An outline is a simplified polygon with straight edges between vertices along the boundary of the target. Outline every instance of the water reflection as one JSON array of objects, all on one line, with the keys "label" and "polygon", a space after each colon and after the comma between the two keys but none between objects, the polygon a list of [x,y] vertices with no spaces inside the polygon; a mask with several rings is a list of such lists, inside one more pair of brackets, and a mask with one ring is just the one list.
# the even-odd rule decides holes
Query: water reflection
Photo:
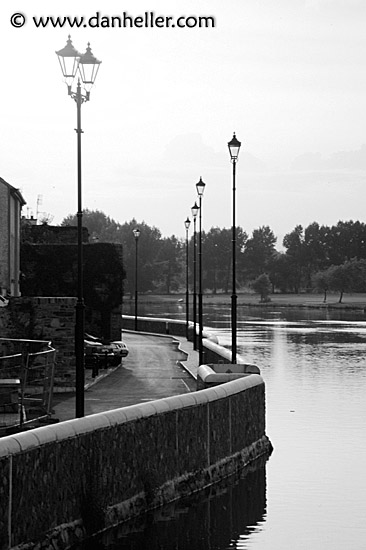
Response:
[{"label": "water reflection", "polygon": [[[255,522],[250,521],[234,524],[233,513],[225,517],[225,525],[217,518],[208,524],[216,539],[200,534],[202,545],[198,546],[190,540],[191,548],[214,549],[239,548],[261,550],[265,548],[288,550],[331,550],[345,548],[360,550],[365,548],[366,534],[366,477],[363,470],[366,460],[366,371],[365,367],[366,345],[366,317],[363,311],[299,308],[283,308],[238,307],[238,353],[247,361],[259,365],[266,384],[267,433],[276,448],[267,464],[266,501]],[[230,322],[230,306],[206,306],[204,314],[204,324],[218,335],[220,344],[231,347]],[[184,308],[178,309],[175,304],[161,306],[152,304],[141,314],[184,319]],[[168,546],[160,546],[164,550],[175,547],[168,542]],[[210,515],[215,510],[222,510],[210,506]],[[223,540],[219,525],[226,535]],[[230,537],[227,530],[229,524],[231,531]]]},{"label": "water reflection", "polygon": [[133,521],[122,524],[99,539],[94,541],[92,547],[90,540],[79,548],[85,550],[117,550],[121,549],[126,550],[171,550],[199,550],[237,548],[236,543],[247,539],[264,520],[266,509],[266,484],[265,459],[260,459],[245,470],[187,499],[173,503]]}]

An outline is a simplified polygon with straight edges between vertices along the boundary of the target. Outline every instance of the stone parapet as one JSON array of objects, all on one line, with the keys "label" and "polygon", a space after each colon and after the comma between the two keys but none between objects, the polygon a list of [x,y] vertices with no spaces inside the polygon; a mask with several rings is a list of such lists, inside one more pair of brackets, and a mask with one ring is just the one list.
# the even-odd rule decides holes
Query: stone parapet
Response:
[{"label": "stone parapet", "polygon": [[84,538],[143,512],[201,489],[237,471],[259,457],[271,453],[271,444],[265,433],[265,387],[260,375],[252,375],[217,387],[106,412],[45,427],[0,439],[0,494],[4,495],[0,502],[0,539],[8,549],[24,544],[29,550],[41,543],[43,549],[65,549]]},{"label": "stone parapet", "polygon": [[197,389],[199,390],[215,386],[254,374],[260,374],[260,370],[256,365],[243,363],[239,364],[226,364],[222,363],[216,364],[199,365],[197,373]]}]

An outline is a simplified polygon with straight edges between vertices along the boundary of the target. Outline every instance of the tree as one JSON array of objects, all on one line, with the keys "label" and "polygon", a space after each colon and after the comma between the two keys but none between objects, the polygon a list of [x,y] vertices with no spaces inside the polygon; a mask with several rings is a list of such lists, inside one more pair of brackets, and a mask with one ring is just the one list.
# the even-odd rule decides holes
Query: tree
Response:
[{"label": "tree", "polygon": [[273,255],[270,263],[269,270],[268,274],[272,285],[272,292],[274,293],[276,288],[284,293],[288,291],[294,287],[294,280],[292,275],[291,266],[291,261],[285,253],[276,251]]},{"label": "tree", "polygon": [[124,264],[127,276],[126,289],[132,295],[135,288],[135,281],[136,243],[133,231],[137,226],[140,230],[140,235],[137,246],[138,290],[144,292],[155,290],[157,281],[161,280],[162,274],[160,268],[157,262],[161,244],[161,235],[160,230],[155,227],[150,227],[144,222],[138,222],[134,219],[119,226],[118,231],[118,238],[123,246],[124,256]]},{"label": "tree", "polygon": [[330,287],[333,290],[340,292],[339,303],[342,303],[343,296],[346,291],[359,291],[364,290],[365,285],[366,267],[366,260],[361,260],[353,259],[348,261],[347,261],[340,265],[332,266],[327,270],[328,272]]},{"label": "tree", "polygon": [[252,237],[247,240],[245,246],[244,257],[245,269],[249,277],[256,277],[268,270],[269,264],[275,252],[275,244],[277,239],[269,226],[263,226],[254,230],[253,229]]},{"label": "tree", "polygon": [[354,258],[361,259],[366,257],[366,225],[360,222],[346,221],[348,222],[339,221],[336,226],[331,227],[327,236],[329,260],[330,264],[339,265],[345,261]]},{"label": "tree", "polygon": [[[135,218],[123,224],[118,223],[98,210],[93,211],[86,209],[83,213],[83,227],[87,227],[91,242],[109,242],[123,245],[123,261],[127,277],[125,283],[126,292],[133,293],[135,286],[135,259],[136,245],[133,230],[138,226],[141,232],[138,243],[138,279],[139,291],[144,292],[156,289],[155,284],[160,284],[160,280],[164,275],[159,267],[157,260],[162,242],[162,238],[160,230],[155,227],[151,227],[144,222],[138,222]],[[62,221],[61,225],[77,225],[77,216],[70,215]]]},{"label": "tree", "polygon": [[181,278],[183,263],[183,243],[174,236],[162,239],[160,244],[157,258],[154,265],[158,268],[158,280],[154,282],[158,288],[160,284],[164,288],[166,293],[169,294],[173,291],[177,291],[181,285],[182,281]]},{"label": "tree", "polygon": [[[117,233],[119,224],[112,219],[100,210],[93,210],[85,209],[83,212],[82,225],[88,229],[90,240],[94,242],[96,241],[103,242],[118,242]],[[61,221],[61,226],[77,226],[77,215],[70,214]]]},{"label": "tree", "polygon": [[[204,287],[211,289],[215,293],[220,289],[228,293],[231,285],[232,267],[232,229],[226,228],[212,227],[208,233],[204,233],[203,242],[203,255]],[[241,227],[236,227],[236,255],[238,282],[242,279],[243,269],[243,252],[247,239],[247,235]]]},{"label": "tree", "polygon": [[311,287],[311,277],[313,273],[326,268],[328,265],[328,256],[329,252],[327,240],[327,236],[329,233],[329,227],[325,226],[319,226],[318,222],[314,222],[307,226],[304,231],[303,245],[304,251],[304,265],[306,281],[305,282],[307,288]]},{"label": "tree", "polygon": [[230,238],[228,229],[221,229],[218,227],[212,227],[209,232],[205,234],[204,243],[204,255],[203,259],[204,271],[204,287],[212,289],[213,293],[217,293],[218,289],[223,289],[225,293],[229,291],[230,277],[231,270],[230,265],[231,252],[230,247]]},{"label": "tree", "polygon": [[314,274],[312,280],[313,284],[315,288],[324,292],[324,296],[323,301],[325,303],[327,299],[327,293],[330,287],[330,274],[329,267],[328,269],[320,271]]},{"label": "tree", "polygon": [[263,302],[268,302],[269,300],[269,296],[271,289],[271,282],[267,274],[261,274],[252,282],[252,286],[256,293],[260,294],[260,301]]},{"label": "tree", "polygon": [[320,226],[316,221],[309,225],[304,231],[301,225],[296,226],[294,230],[285,236],[282,244],[287,248],[286,253],[290,261],[289,265],[292,275],[296,282],[294,292],[298,292],[301,286],[310,287],[313,275],[318,272],[326,270],[328,267],[342,265],[347,261],[366,259],[366,225],[360,222],[347,221],[347,222],[340,221],[332,227]]},{"label": "tree", "polygon": [[291,233],[285,235],[283,241],[283,245],[286,249],[286,255],[289,261],[288,263],[293,283],[293,289],[296,294],[300,291],[303,269],[305,262],[305,253],[303,229],[302,225],[297,225]]}]

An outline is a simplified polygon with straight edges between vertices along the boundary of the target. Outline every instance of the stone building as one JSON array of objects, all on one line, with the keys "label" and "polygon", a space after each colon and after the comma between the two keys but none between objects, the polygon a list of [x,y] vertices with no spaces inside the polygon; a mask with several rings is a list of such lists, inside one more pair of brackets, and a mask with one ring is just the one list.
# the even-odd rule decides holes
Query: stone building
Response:
[{"label": "stone building", "polygon": [[20,268],[20,233],[21,209],[26,203],[19,190],[15,188],[0,177],[0,295],[20,296],[19,280]]}]

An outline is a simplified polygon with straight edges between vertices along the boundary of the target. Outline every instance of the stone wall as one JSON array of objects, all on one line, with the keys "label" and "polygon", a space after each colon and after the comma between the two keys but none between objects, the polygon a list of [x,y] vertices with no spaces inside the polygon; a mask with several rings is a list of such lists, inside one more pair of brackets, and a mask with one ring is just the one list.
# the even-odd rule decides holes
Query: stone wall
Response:
[{"label": "stone wall", "polygon": [[53,346],[57,351],[57,356],[55,372],[55,386],[74,387],[75,372],[74,345],[75,308],[76,298],[19,297],[10,299],[8,307],[0,309],[0,325],[2,338],[10,338],[51,341]]},{"label": "stone wall", "polygon": [[[159,318],[141,317],[137,317],[137,331],[161,334],[168,334],[178,336],[186,336],[186,325],[184,321]],[[122,315],[122,328],[128,330],[135,330],[135,317],[128,315]]]},{"label": "stone wall", "polygon": [[[7,307],[0,309],[0,329],[2,338],[10,338],[52,341],[52,346],[57,350],[55,376],[55,390],[64,388],[73,388],[75,384],[75,356],[74,345],[75,323],[75,310],[76,298],[70,297],[22,297],[20,298],[11,298]],[[120,340],[121,336],[121,319],[120,312],[117,308],[111,315],[111,334],[113,339]],[[89,326],[86,322],[86,331]]]},{"label": "stone wall", "polygon": [[[169,334],[175,336],[186,336],[186,321],[145,317],[138,317],[138,331],[160,334]],[[231,364],[231,351],[223,346],[219,345],[216,335],[205,330],[203,332],[203,363],[222,363]],[[128,330],[134,330],[135,325],[134,316],[122,315],[122,328]],[[247,363],[239,356],[237,356],[237,363],[242,364]],[[192,334],[193,324],[189,324],[189,333]],[[198,325],[197,327],[197,338],[198,336]]]},{"label": "stone wall", "polygon": [[78,540],[146,511],[207,486],[235,472],[259,457],[271,453],[271,445],[265,434],[265,393],[263,379],[258,375],[252,375],[218,387],[115,410],[36,429],[28,432],[0,439],[0,532],[1,548],[11,548],[28,542],[28,549],[43,541],[42,549],[65,549]]}]

